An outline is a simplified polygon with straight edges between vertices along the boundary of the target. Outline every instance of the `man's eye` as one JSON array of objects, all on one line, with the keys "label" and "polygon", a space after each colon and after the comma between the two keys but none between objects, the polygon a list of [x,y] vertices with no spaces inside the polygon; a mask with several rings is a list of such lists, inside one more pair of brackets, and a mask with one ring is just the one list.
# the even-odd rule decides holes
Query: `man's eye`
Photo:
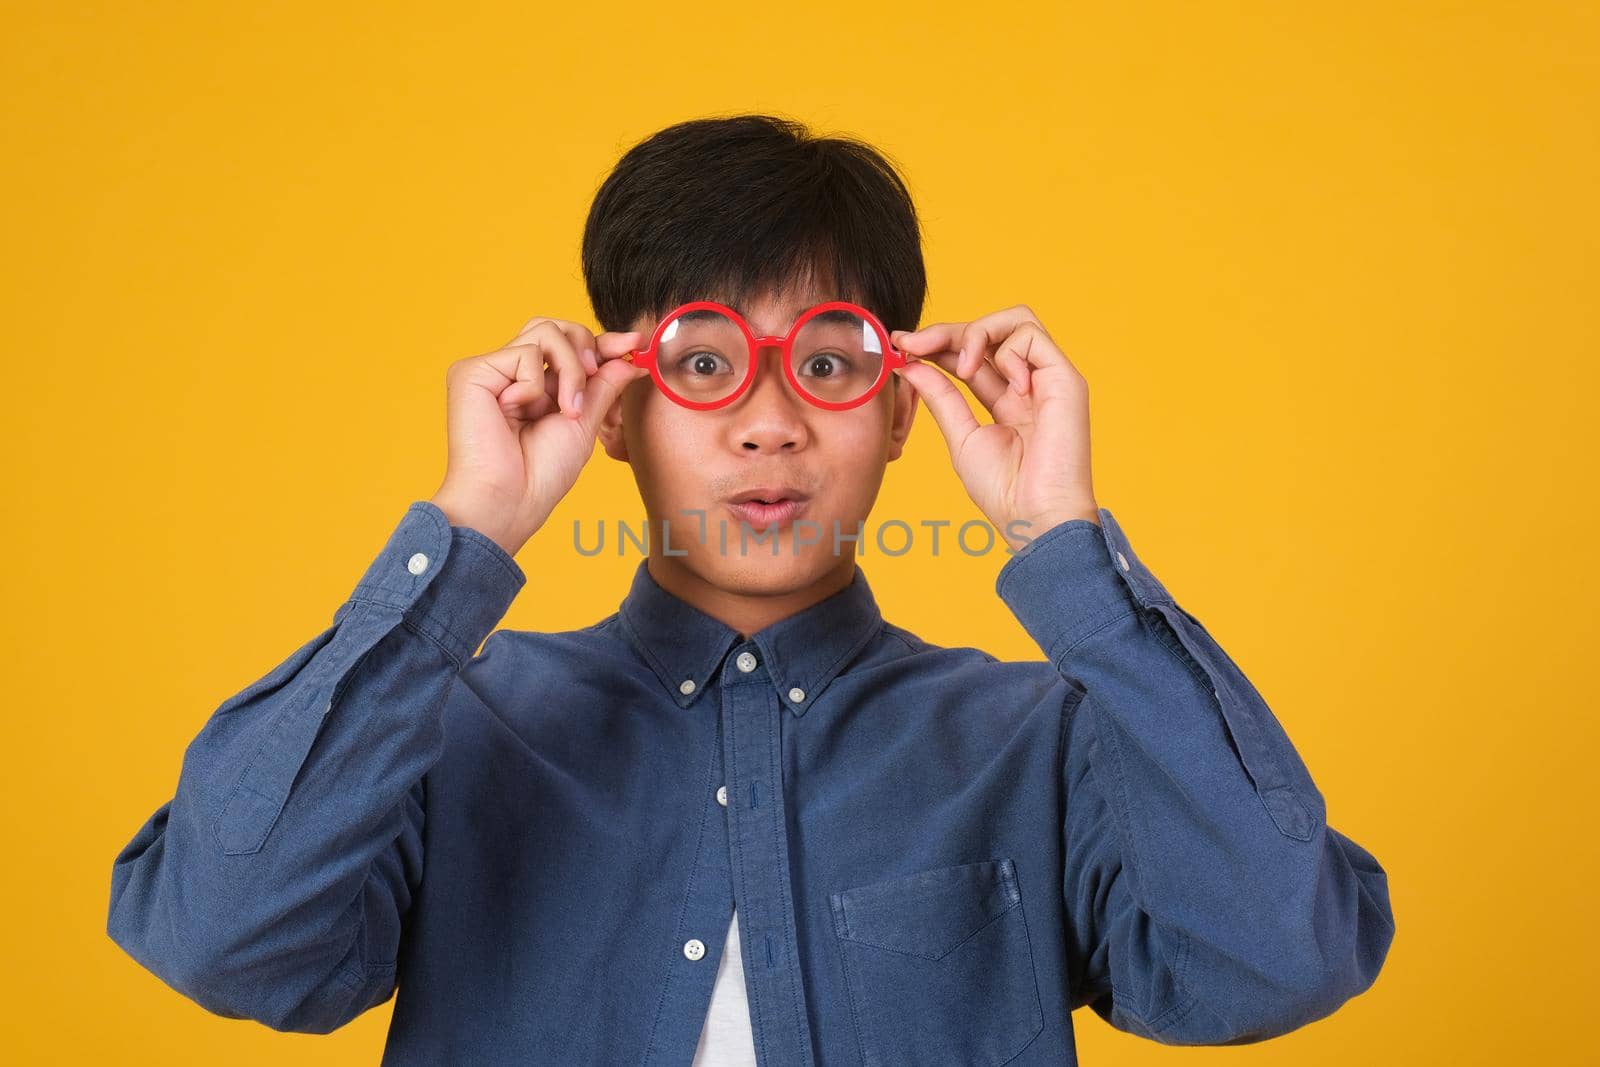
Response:
[{"label": "man's eye", "polygon": [[718,354],[706,351],[699,351],[687,354],[679,361],[680,367],[686,368],[692,375],[701,376],[707,376],[719,373],[720,368],[732,369],[726,360]]},{"label": "man's eye", "polygon": [[802,376],[827,377],[848,373],[849,361],[840,355],[831,353],[819,353],[808,358],[800,364]]}]

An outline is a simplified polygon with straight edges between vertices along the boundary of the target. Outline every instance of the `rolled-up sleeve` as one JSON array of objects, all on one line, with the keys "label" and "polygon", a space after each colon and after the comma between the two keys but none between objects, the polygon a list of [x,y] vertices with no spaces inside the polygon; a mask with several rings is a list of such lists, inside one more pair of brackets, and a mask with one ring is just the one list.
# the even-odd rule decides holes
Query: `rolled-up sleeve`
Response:
[{"label": "rolled-up sleeve", "polygon": [[1063,872],[1073,1007],[1086,1004],[1117,1028],[1171,1044],[1234,1044],[1274,1037],[1327,1015],[1375,982],[1395,932],[1386,874],[1372,854],[1327,824],[1325,800],[1275,715],[1257,690],[1196,617],[1180,606],[1136,555],[1109,510],[1100,508],[1100,523],[1072,519],[1043,532],[1007,562],[996,579],[997,592],[1064,678],[1061,763]]},{"label": "rolled-up sleeve", "polygon": [[174,988],[218,1015],[252,1018],[280,1030],[328,1032],[392,995],[402,919],[421,876],[426,773],[443,753],[443,702],[457,674],[503,615],[527,579],[510,555],[475,529],[453,526],[431,501],[413,502],[328,626],[257,680],[221,703],[186,749],[174,796],[152,813],[117,856],[112,867],[107,932],[127,953]]}]

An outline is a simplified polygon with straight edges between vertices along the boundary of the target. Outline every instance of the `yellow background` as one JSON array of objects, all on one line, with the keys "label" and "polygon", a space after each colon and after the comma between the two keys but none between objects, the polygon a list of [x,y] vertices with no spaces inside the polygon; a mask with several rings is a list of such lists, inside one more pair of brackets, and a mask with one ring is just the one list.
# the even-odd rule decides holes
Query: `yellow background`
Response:
[{"label": "yellow background", "polygon": [[[1266,1044],[1204,1051],[1163,1048],[1076,1016],[1086,1064],[1594,1063],[1595,906],[1593,662],[1596,330],[1597,24],[1589,4],[1263,4],[811,5],[343,5],[6,4],[0,50],[5,365],[7,725],[0,1009],[12,1062],[377,1063],[393,1000],[330,1036],[288,1035],[207,1014],[138,967],[104,933],[112,857],[175,786],[183,749],[215,707],[324,626],[409,502],[429,496],[443,473],[445,364],[501,345],[534,313],[592,321],[579,274],[578,241],[591,194],[623,149],[672,121],[734,111],[773,111],[871,140],[904,166],[927,227],[928,323],[1029,303],[1090,382],[1096,491],[1159,577],[1221,640],[1274,706],[1328,799],[1331,823],[1374,851],[1389,871],[1399,933],[1378,984],[1328,1019]],[[518,558],[531,578],[503,625],[544,630],[586,625],[615,609],[638,558],[581,560],[570,545],[572,519],[638,514],[629,472],[598,451],[576,489]],[[978,644],[1009,659],[1040,655],[991,589],[1003,556],[863,557],[886,615],[940,644]],[[873,518],[975,518],[925,410]]]}]

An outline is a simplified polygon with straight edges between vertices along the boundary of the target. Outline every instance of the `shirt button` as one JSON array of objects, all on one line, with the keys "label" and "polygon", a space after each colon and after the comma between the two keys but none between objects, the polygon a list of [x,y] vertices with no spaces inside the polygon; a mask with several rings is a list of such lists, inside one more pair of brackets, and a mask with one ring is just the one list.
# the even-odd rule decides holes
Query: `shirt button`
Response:
[{"label": "shirt button", "polygon": [[1120,565],[1124,571],[1128,571],[1130,566],[1126,558],[1122,552],[1118,550],[1117,554],[1117,558]]},{"label": "shirt button", "polygon": [[756,657],[751,653],[747,651],[739,654],[736,660],[736,665],[741,672],[748,673],[754,670],[757,665]]},{"label": "shirt button", "polygon": [[723,785],[718,787],[716,794],[716,798],[719,804],[725,807],[727,806],[727,787]]},{"label": "shirt button", "polygon": [[684,955],[691,960],[698,960],[704,956],[705,952],[705,946],[699,939],[691,939],[684,943],[683,949]]},{"label": "shirt button", "polygon": [[805,698],[805,693],[800,687],[794,687],[789,690],[788,697],[791,702],[797,704],[803,702]]},{"label": "shirt button", "polygon": [[686,695],[691,694],[695,691],[696,685],[693,679],[686,679],[680,684],[679,689],[681,693]]},{"label": "shirt button", "polygon": [[429,563],[428,557],[424,554],[419,552],[410,557],[407,566],[410,573],[414,575],[420,575],[425,571]]}]

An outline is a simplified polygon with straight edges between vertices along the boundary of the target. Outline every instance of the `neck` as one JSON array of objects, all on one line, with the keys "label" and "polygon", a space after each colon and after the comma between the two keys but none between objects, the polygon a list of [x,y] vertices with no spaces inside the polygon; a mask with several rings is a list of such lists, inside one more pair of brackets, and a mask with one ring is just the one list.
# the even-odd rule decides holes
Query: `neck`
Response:
[{"label": "neck", "polygon": [[738,632],[744,641],[767,626],[798,613],[847,587],[854,576],[854,559],[851,553],[840,554],[838,565],[815,581],[799,589],[770,594],[734,592],[714,586],[688,568],[681,557],[668,557],[653,552],[645,561],[649,573],[662,588]]}]

